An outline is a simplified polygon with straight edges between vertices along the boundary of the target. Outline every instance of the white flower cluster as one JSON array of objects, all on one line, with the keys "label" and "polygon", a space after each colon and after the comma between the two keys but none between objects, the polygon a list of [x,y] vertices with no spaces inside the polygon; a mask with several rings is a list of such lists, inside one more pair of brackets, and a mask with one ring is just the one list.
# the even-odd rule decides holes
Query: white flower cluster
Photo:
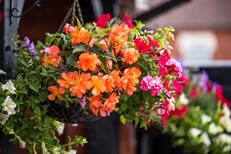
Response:
[{"label": "white flower cluster", "polygon": [[15,110],[16,105],[14,101],[11,99],[9,95],[11,94],[15,94],[16,92],[16,88],[15,88],[13,83],[10,79],[9,81],[2,85],[1,87],[3,91],[6,91],[7,96],[4,101],[1,105],[2,107],[2,111],[0,111],[0,122],[3,126],[8,119],[10,115],[12,115],[16,113]]},{"label": "white flower cluster", "polygon": [[[203,125],[208,124],[208,131],[206,132],[197,128],[191,128],[189,132],[193,138],[197,138],[200,141],[208,148],[211,144],[210,137],[208,136],[213,135],[217,135],[216,139],[215,140],[216,144],[221,145],[225,145],[223,149],[222,148],[223,152],[229,152],[231,149],[231,135],[224,133],[225,132],[231,133],[231,113],[229,108],[225,105],[223,107],[223,114],[219,120],[219,123],[217,123],[221,125],[218,125],[213,122],[212,121],[212,117],[209,116],[205,114],[202,114],[201,119]],[[204,152],[207,153],[207,152],[208,151]]]}]

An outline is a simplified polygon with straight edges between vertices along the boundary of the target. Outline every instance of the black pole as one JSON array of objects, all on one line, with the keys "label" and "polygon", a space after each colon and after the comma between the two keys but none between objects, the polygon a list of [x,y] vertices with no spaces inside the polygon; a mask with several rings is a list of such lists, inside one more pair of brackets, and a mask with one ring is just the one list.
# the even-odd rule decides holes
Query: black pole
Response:
[{"label": "black pole", "polygon": [[[6,78],[13,78],[15,74],[16,61],[13,52],[11,37],[12,34],[17,34],[17,19],[15,18],[11,18],[10,13],[11,15],[11,8],[17,7],[17,1],[7,0],[1,0],[0,3],[0,52],[0,69],[4,70],[7,74],[7,76],[0,76],[0,81],[2,81]],[[9,142],[9,141],[11,137],[9,136],[4,135],[4,134],[1,129],[0,132],[0,154],[14,154],[15,152],[14,144]]]},{"label": "black pole", "polygon": [[162,4],[161,5],[151,9],[151,10],[144,13],[136,17],[134,20],[139,20],[143,22],[149,20],[149,19],[154,17],[173,8],[174,7],[178,6],[179,5],[185,3],[183,2],[188,2],[191,0],[171,0],[167,2]]}]

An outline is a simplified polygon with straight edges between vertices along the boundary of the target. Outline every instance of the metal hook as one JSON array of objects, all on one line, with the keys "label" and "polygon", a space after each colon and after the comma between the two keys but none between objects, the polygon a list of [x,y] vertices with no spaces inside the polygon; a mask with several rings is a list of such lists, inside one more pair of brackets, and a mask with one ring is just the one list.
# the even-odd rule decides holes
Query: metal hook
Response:
[{"label": "metal hook", "polygon": [[36,6],[41,6],[41,3],[45,0],[37,0],[32,6],[25,11],[19,15],[14,15],[15,10],[17,12],[18,12],[20,11],[16,8],[11,8],[10,11],[10,16],[14,17],[15,18],[19,18],[23,16],[29,12]]}]

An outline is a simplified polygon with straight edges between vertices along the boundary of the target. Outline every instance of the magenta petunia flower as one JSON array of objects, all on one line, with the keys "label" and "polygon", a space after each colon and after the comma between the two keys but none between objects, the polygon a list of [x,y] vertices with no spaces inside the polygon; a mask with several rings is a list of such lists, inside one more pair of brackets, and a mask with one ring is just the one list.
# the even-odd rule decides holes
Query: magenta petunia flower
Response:
[{"label": "magenta petunia flower", "polygon": [[183,70],[181,64],[174,59],[169,59],[166,63],[166,67],[168,68],[168,71],[172,72],[170,71],[175,71],[176,73],[178,78],[180,78],[183,74]]},{"label": "magenta petunia flower", "polygon": [[141,80],[140,87],[143,91],[147,91],[151,89],[155,84],[153,79],[154,78],[150,76],[146,76]]},{"label": "magenta petunia flower", "polygon": [[151,91],[151,95],[154,96],[158,95],[162,90],[163,85],[159,77],[155,76],[153,79],[154,83],[154,86],[152,86]]},{"label": "magenta petunia flower", "polygon": [[151,95],[153,96],[157,95],[161,92],[163,85],[160,79],[161,78],[156,77],[158,76],[153,77],[149,76],[146,76],[141,80],[140,87],[143,91],[146,91],[151,90]]}]

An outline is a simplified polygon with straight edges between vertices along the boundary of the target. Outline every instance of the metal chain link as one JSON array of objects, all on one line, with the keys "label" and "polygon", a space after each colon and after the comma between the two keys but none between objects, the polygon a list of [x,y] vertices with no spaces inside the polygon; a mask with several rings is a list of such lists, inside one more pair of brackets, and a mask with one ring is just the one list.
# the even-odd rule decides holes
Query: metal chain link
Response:
[{"label": "metal chain link", "polygon": [[58,32],[61,32],[62,29],[65,24],[72,13],[71,20],[71,25],[74,26],[74,23],[76,15],[76,8],[77,8],[79,16],[80,21],[83,26],[84,24],[84,22],[82,12],[80,7],[79,0],[74,0],[74,1],[71,7],[68,11],[68,12],[62,22],[60,26],[59,27]]},{"label": "metal chain link", "polygon": [[74,26],[74,22],[76,15],[76,4],[78,0],[74,0],[72,8],[72,12],[71,25]]},{"label": "metal chain link", "polygon": [[76,0],[77,4],[76,3],[77,7],[77,8],[79,16],[80,21],[83,26],[84,24],[84,22],[81,8],[79,2],[79,0]]}]

